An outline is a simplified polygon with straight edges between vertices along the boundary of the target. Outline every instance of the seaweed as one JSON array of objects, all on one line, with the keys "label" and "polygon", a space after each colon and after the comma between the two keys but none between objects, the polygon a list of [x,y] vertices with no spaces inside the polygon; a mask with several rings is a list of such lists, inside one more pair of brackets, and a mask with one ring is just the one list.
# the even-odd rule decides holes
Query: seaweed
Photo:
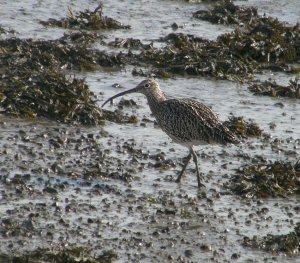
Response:
[{"label": "seaweed", "polygon": [[117,254],[112,250],[104,250],[101,255],[97,256],[88,256],[91,252],[90,249],[83,247],[75,247],[73,248],[66,248],[56,252],[50,251],[46,249],[42,248],[38,248],[35,250],[30,252],[26,252],[21,255],[16,255],[0,254],[0,261],[2,258],[5,262],[22,263],[28,263],[45,262],[68,263],[110,263],[117,259]]},{"label": "seaweed", "polygon": [[70,7],[66,18],[62,18],[59,20],[51,18],[47,21],[40,21],[41,24],[45,26],[53,26],[71,29],[89,30],[112,29],[128,29],[131,27],[128,25],[124,25],[116,20],[112,18],[103,15],[103,4],[101,3],[92,11],[87,9],[74,14]]},{"label": "seaweed", "polygon": [[84,80],[73,77],[68,78],[57,69],[51,68],[36,71],[19,68],[13,72],[10,70],[5,71],[0,81],[1,90],[0,95],[0,105],[3,113],[9,114],[14,116],[29,117],[33,118],[38,116],[47,118],[58,121],[69,123],[79,123],[87,125],[95,125],[101,123],[103,119],[101,111],[93,99],[93,93],[89,91],[88,87]]},{"label": "seaweed", "polygon": [[173,75],[167,72],[163,69],[151,68],[150,70],[146,71],[140,68],[139,69],[135,67],[132,71],[132,75],[135,76],[142,76],[148,78],[150,77],[155,78],[160,78],[164,79],[169,78],[173,78]]},{"label": "seaweed", "polygon": [[243,197],[250,198],[256,197],[256,198],[279,197],[277,196],[284,197],[294,194],[300,194],[300,174],[299,163],[294,164],[290,162],[286,161],[274,161],[276,162],[265,163],[261,163],[242,166],[231,179],[229,188],[236,194]]},{"label": "seaweed", "polygon": [[165,72],[175,74],[182,74],[206,76],[211,76],[222,79],[237,80],[242,82],[246,79],[251,78],[255,68],[252,63],[246,60],[241,60],[239,57],[233,56],[229,49],[215,41],[211,41],[198,37],[181,33],[172,33],[161,40],[167,42],[166,46],[162,48],[152,48],[141,52],[138,56],[138,61],[142,62],[146,64],[150,64],[158,68],[163,68]]},{"label": "seaweed", "polygon": [[[268,69],[293,73],[299,70],[287,65],[287,63],[299,63],[300,59],[300,23],[293,26],[271,17],[258,15],[256,7],[242,7],[235,5],[230,1],[225,1],[217,5],[211,11],[199,10],[193,14],[194,17],[209,21],[213,23],[232,24],[240,25],[233,32],[220,35],[217,39],[218,44],[229,52],[233,56],[240,59],[240,61],[246,61],[253,64],[256,69]],[[255,63],[258,63],[257,68]]]},{"label": "seaweed", "polygon": [[96,40],[100,39],[100,41],[103,37],[98,33],[94,31],[90,31],[78,30],[80,31],[65,32],[64,35],[58,40],[64,44],[66,43],[71,44],[76,44],[83,45],[87,46],[96,42]]},{"label": "seaweed", "polygon": [[26,117],[43,117],[67,123],[78,123],[88,125],[95,125],[103,122],[102,113],[96,102],[96,98],[92,92],[90,92],[85,80],[66,76],[64,70],[70,69],[87,70],[93,70],[100,66],[103,67],[121,67],[124,63],[125,56],[121,53],[117,54],[108,54],[102,51],[91,49],[88,47],[89,43],[94,41],[99,36],[88,33],[78,32],[75,34],[64,35],[61,39],[48,41],[42,40],[12,38],[3,40],[0,40],[0,68],[2,75],[0,82],[1,89],[0,94],[0,106],[1,112],[15,116]]},{"label": "seaweed", "polygon": [[13,218],[2,218],[0,224],[1,228],[0,232],[1,236],[5,237],[30,236],[34,231],[34,226],[31,220],[29,219],[22,222],[19,221]]},{"label": "seaweed", "polygon": [[114,111],[115,112],[107,110],[103,109],[102,108],[103,118],[106,120],[120,124],[124,124],[128,123],[135,124],[138,122],[138,119],[136,115],[132,115],[130,116],[122,114],[123,113],[118,110]]},{"label": "seaweed", "polygon": [[253,19],[258,18],[257,8],[251,7],[242,7],[235,5],[230,0],[226,0],[221,3],[216,5],[212,10],[200,10],[194,13],[193,17],[203,20],[208,21],[212,23],[228,25],[231,24],[235,24],[240,25],[244,23],[250,23]]},{"label": "seaweed", "polygon": [[222,79],[235,80],[243,82],[252,78],[253,74],[265,69],[295,73],[300,70],[296,67],[291,66],[286,63],[298,63],[300,60],[300,24],[293,26],[289,26],[271,17],[261,17],[248,23],[241,29],[236,28],[233,32],[220,35],[215,42],[191,35],[180,33],[172,33],[160,40],[166,42],[166,46],[161,48],[150,48],[146,50],[142,50],[136,57],[136,61],[151,65],[155,67],[164,69],[164,71],[172,74],[210,76]]},{"label": "seaweed", "polygon": [[299,254],[300,250],[300,222],[298,222],[292,231],[286,234],[282,235],[277,235],[269,234],[260,238],[256,236],[253,236],[253,238],[245,237],[244,238],[242,242],[243,246],[262,250],[273,253],[278,253],[282,252],[287,254],[287,255],[291,256]]},{"label": "seaweed", "polygon": [[6,29],[0,25],[0,35],[3,34],[16,34],[16,31],[12,29]]},{"label": "seaweed", "polygon": [[223,122],[223,124],[227,127],[233,132],[238,135],[244,137],[259,137],[263,135],[264,135],[263,130],[259,128],[259,126],[250,119],[248,120],[250,121],[245,121],[243,117],[242,116],[236,117],[235,116],[231,116],[228,121]]},{"label": "seaweed", "polygon": [[217,41],[225,46],[229,48],[230,52],[234,55],[238,57],[259,63],[261,69],[270,68],[270,66],[277,66],[276,70],[286,71],[286,67],[284,63],[296,63],[300,61],[300,24],[293,26],[287,25],[271,17],[261,17],[245,25],[245,27],[241,29],[236,29],[230,33],[226,33],[218,37]]},{"label": "seaweed", "polygon": [[248,87],[249,91],[250,91],[256,95],[270,96],[273,97],[286,97],[300,99],[300,85],[298,82],[299,78],[295,78],[290,80],[288,86],[284,86],[277,84],[275,80],[270,79],[263,82],[256,83]]},{"label": "seaweed", "polygon": [[144,48],[145,46],[139,39],[127,38],[128,39],[116,38],[115,40],[108,43],[108,46],[119,48],[136,49]]},{"label": "seaweed", "polygon": [[16,67],[27,68],[33,70],[38,70],[44,67],[56,67],[70,69],[91,70],[96,68],[96,66],[109,67],[119,67],[123,65],[124,56],[120,53],[116,55],[114,54],[108,54],[102,51],[91,49],[89,49],[87,45],[77,44],[70,44],[66,43],[66,35],[62,39],[49,41],[41,40],[12,38],[5,40],[0,40],[0,45],[2,48],[0,52],[0,67]]}]

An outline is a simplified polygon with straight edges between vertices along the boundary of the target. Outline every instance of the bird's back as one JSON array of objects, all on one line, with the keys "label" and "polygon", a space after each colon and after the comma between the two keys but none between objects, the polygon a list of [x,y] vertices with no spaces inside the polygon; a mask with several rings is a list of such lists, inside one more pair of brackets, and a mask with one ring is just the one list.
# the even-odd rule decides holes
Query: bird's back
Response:
[{"label": "bird's back", "polygon": [[237,143],[239,142],[232,132],[220,122],[218,118],[209,107],[197,101],[189,99],[171,99],[160,102],[156,109],[153,113],[163,131],[164,131],[176,142],[189,147],[195,145],[219,143],[217,144]]}]

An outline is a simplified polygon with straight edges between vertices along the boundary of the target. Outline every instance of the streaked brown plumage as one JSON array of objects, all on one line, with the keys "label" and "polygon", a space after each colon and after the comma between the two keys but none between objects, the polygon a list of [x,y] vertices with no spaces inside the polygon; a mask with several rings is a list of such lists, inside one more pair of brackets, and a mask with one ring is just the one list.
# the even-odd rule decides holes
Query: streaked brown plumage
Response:
[{"label": "streaked brown plumage", "polygon": [[108,102],[120,96],[131,93],[141,93],[145,95],[148,101],[152,114],[153,114],[162,130],[175,142],[187,147],[189,151],[186,162],[177,179],[176,182],[180,182],[182,176],[192,156],[196,166],[197,174],[198,187],[204,186],[201,182],[201,178],[198,166],[197,156],[193,149],[193,145],[214,144],[221,144],[225,145],[229,143],[237,144],[238,140],[232,132],[220,122],[218,118],[209,107],[197,101],[189,99],[167,99],[161,90],[158,83],[153,79],[146,79],[140,83],[137,87],[117,94],[107,100],[103,103],[102,107]]}]

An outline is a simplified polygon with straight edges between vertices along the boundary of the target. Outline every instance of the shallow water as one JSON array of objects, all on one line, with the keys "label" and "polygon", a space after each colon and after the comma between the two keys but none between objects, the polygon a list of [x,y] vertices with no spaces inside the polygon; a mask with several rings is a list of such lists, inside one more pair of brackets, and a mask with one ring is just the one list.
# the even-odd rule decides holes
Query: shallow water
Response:
[{"label": "shallow water", "polygon": [[[96,142],[100,149],[110,149],[109,157],[123,160],[125,165],[131,166],[132,154],[117,151],[118,147],[128,141],[132,142],[135,148],[149,154],[166,153],[166,159],[171,159],[178,165],[164,172],[149,165],[149,160],[141,160],[134,166],[137,171],[135,180],[129,183],[111,179],[98,178],[87,182],[80,177],[56,176],[50,172],[47,178],[32,171],[32,168],[49,167],[59,155],[61,166],[79,158],[89,161],[89,150],[83,156],[72,149],[53,149],[37,135],[62,125],[37,121],[30,122],[19,120],[17,126],[13,118],[0,119],[7,124],[0,126],[0,147],[1,175],[9,178],[23,173],[22,164],[28,167],[23,169],[32,175],[29,186],[34,189],[33,194],[14,195],[14,189],[8,189],[0,183],[0,218],[8,217],[8,211],[17,218],[22,214],[21,221],[26,219],[32,210],[39,210],[40,216],[35,221],[35,226],[42,234],[29,237],[18,237],[19,243],[12,237],[0,238],[0,253],[30,250],[40,246],[54,248],[63,242],[90,247],[98,254],[104,249],[114,249],[118,255],[116,262],[163,262],[171,259],[184,262],[207,262],[213,258],[215,262],[232,262],[231,256],[237,252],[240,256],[237,262],[297,262],[299,258],[290,258],[283,255],[274,256],[268,253],[242,248],[241,243],[243,235],[287,234],[300,217],[293,209],[299,202],[299,196],[264,200],[262,205],[250,200],[246,201],[225,192],[222,186],[235,169],[249,161],[240,157],[240,153],[252,156],[261,155],[270,160],[290,160],[294,162],[299,157],[300,120],[300,106],[297,100],[253,96],[248,91],[246,85],[206,78],[176,77],[176,79],[160,80],[160,84],[167,96],[180,98],[187,97],[196,99],[210,106],[225,121],[230,114],[252,119],[273,138],[284,139],[277,150],[258,139],[246,139],[241,145],[225,148],[217,146],[196,147],[197,151],[205,154],[199,160],[200,166],[205,175],[209,199],[198,197],[193,165],[179,186],[170,180],[180,169],[179,161],[188,153],[186,149],[171,142],[167,136],[151,122],[144,126],[131,124],[121,125],[106,123],[104,129],[109,133],[109,137],[99,137]],[[192,12],[209,6],[197,3],[189,4],[184,1],[120,1],[112,0],[104,3],[104,14],[132,26],[131,30],[103,31],[107,42],[119,37],[126,38],[138,38],[147,44],[154,40],[154,46],[162,45],[156,40],[174,31],[170,25],[175,22],[181,27],[175,32],[183,32],[215,40],[220,33],[229,32],[233,28],[210,24],[192,18]],[[20,37],[55,39],[63,35],[64,30],[44,27],[37,21],[65,17],[69,5],[75,11],[96,7],[98,1],[47,1],[8,1],[2,1],[0,12],[2,27],[15,29]],[[143,79],[131,76],[132,66],[119,71],[71,72],[85,78],[92,91],[99,95],[99,103],[121,90],[113,87],[116,82],[130,89]],[[292,24],[299,22],[300,6],[297,1],[269,1],[249,0],[236,3],[258,7],[261,14],[265,13]],[[132,98],[141,106],[137,109],[126,108],[125,113],[137,115],[140,121],[144,116],[153,120],[144,96],[133,94],[125,98]],[[35,149],[49,151],[46,157],[22,158],[20,162],[12,163],[16,152],[22,153],[23,146]],[[55,197],[49,194],[40,194],[48,183],[53,185],[67,181],[67,187]],[[21,129],[30,131],[40,144],[12,139]],[[260,78],[274,78],[285,85],[292,76],[266,72]],[[81,128],[81,134],[98,133],[98,128]],[[71,202],[76,202],[75,209],[67,213],[64,209]],[[165,209],[175,209],[176,215],[164,214]],[[259,212],[262,207],[268,207],[268,212],[262,216]],[[75,127],[63,127],[71,134]],[[47,231],[53,232],[53,238],[49,240]],[[270,129],[270,123],[276,123],[275,129]],[[101,185],[99,192],[95,191],[95,185]],[[86,224],[88,218],[92,218],[94,223]],[[293,150],[297,155],[288,155],[289,150]],[[203,249],[202,244],[208,245],[212,249]],[[106,109],[115,110],[114,106],[107,105]],[[97,48],[108,49],[97,43]],[[59,223],[61,218],[69,224]],[[227,164],[227,169],[222,168],[222,164]],[[143,163],[144,170],[138,170]]]}]

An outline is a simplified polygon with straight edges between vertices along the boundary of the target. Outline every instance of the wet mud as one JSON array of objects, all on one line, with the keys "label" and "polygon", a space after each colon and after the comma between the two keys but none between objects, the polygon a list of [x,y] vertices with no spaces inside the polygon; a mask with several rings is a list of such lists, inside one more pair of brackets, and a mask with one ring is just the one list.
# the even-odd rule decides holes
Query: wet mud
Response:
[{"label": "wet mud", "polygon": [[[300,161],[299,86],[298,82],[300,37],[299,24],[292,25],[270,15],[261,15],[258,6],[246,6],[229,1],[216,1],[215,5],[194,1],[162,1],[158,18],[151,8],[159,3],[154,0],[146,3],[133,16],[126,2],[113,1],[87,8],[85,3],[78,2],[79,8],[71,7],[76,4],[62,1],[63,11],[59,10],[55,17],[43,6],[45,15],[33,21],[37,36],[50,32],[51,39],[22,35],[22,22],[13,22],[14,27],[0,25],[0,262],[86,262],[295,262],[299,261],[300,217],[299,197],[300,191]],[[111,95],[128,88],[149,76],[159,78],[164,91],[174,97],[191,97],[207,104],[220,114],[224,124],[240,138],[241,142],[238,146],[203,146],[197,152],[206,187],[205,191],[197,191],[195,168],[189,166],[183,184],[175,183],[176,176],[182,168],[187,151],[169,140],[158,127],[149,110],[144,98],[128,96],[101,110],[100,104]],[[211,39],[190,29],[199,26],[210,31],[214,23],[222,27],[223,32]],[[139,29],[139,19],[150,14],[154,22]],[[155,32],[156,24],[159,28],[154,37],[145,37],[146,32]],[[25,10],[21,10],[23,19],[27,19]],[[16,10],[8,9],[15,15]]]}]

